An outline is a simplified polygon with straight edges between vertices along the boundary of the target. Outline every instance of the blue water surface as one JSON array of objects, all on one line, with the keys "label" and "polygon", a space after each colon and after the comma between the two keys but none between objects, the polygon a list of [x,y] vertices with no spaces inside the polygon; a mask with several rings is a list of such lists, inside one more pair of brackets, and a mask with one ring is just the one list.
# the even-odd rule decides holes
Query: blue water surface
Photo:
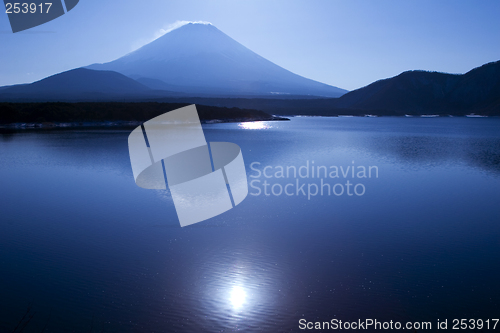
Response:
[{"label": "blue water surface", "polygon": [[[128,154],[127,139],[130,129],[80,129],[4,132],[0,136],[0,332],[12,332],[28,309],[34,316],[23,332],[78,332],[299,332],[299,320],[316,321],[372,319],[383,321],[431,321],[470,318],[499,318],[500,302],[500,118],[345,118],[295,117],[291,121],[236,124],[204,124],[206,140],[235,142],[241,147],[249,181],[254,183],[247,198],[236,208],[204,222],[181,228],[168,190],[146,190],[135,186]],[[329,178],[274,177],[278,166],[312,166],[372,168],[372,178],[345,177]],[[307,184],[321,185],[321,180],[338,190],[348,182],[358,186],[358,194],[324,195],[307,196]],[[289,183],[294,195],[277,194]],[[296,183],[305,184],[305,195],[296,192]],[[264,195],[263,181],[269,183],[268,196]],[[258,174],[267,166],[267,178]]]}]

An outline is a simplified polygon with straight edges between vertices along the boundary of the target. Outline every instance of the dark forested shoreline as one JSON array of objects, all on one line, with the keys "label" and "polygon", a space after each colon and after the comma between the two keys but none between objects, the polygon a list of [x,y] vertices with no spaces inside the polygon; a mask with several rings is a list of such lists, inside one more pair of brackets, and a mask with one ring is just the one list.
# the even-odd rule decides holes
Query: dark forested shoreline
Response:
[{"label": "dark forested shoreline", "polygon": [[[169,111],[186,106],[188,103],[165,103],[149,102],[137,103],[115,102],[92,102],[72,103],[48,102],[46,103],[0,103],[0,124],[5,126],[11,124],[37,124],[49,127],[59,123],[71,124],[76,126],[84,124],[101,123],[133,124],[143,122]],[[197,105],[197,109],[202,122],[226,122],[249,121],[284,120],[285,118],[276,117],[262,111],[250,109],[232,108],[213,106]]]}]

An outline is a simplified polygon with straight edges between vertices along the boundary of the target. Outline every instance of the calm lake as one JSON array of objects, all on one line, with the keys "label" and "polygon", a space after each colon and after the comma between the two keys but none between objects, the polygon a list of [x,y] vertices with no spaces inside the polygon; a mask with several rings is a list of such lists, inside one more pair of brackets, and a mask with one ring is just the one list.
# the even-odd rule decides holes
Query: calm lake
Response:
[{"label": "calm lake", "polygon": [[[22,332],[66,332],[300,332],[299,321],[355,321],[369,318],[381,321],[431,321],[435,331],[437,321],[460,319],[499,319],[500,296],[500,118],[315,118],[297,117],[288,122],[203,125],[207,141],[231,141],[241,146],[250,186],[247,198],[234,209],[204,222],[181,228],[168,190],[144,190],[134,183],[128,152],[127,139],[131,129],[90,129],[19,131],[0,134],[0,332],[12,332],[29,307],[33,318]],[[309,171],[308,178],[293,175],[293,167],[304,175]],[[280,167],[291,172],[279,178]]]}]

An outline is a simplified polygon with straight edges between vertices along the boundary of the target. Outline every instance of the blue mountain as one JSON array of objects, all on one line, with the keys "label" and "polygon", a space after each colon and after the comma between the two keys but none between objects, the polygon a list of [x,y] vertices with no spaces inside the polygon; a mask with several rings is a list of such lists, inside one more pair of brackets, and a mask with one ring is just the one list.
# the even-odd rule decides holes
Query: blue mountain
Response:
[{"label": "blue mountain", "polygon": [[308,95],[330,97],[339,97],[348,91],[308,79],[293,73],[265,59],[234,40],[210,24],[189,23],[168,33],[135,51],[109,63],[89,65],[88,69],[115,71],[135,79],[154,89],[163,89],[196,95],[200,94],[207,95]]},{"label": "blue mountain", "polygon": [[408,113],[415,114],[429,113],[444,114],[461,114],[471,112],[489,114],[498,114],[500,110],[500,61],[495,61],[475,68],[464,74],[451,74],[436,72],[430,72],[418,70],[404,72],[392,78],[377,81],[365,87],[349,92],[334,102],[335,108],[342,108],[371,111],[384,110],[396,115]]},{"label": "blue mountain", "polygon": [[48,77],[30,84],[17,85],[6,87],[0,90],[0,98],[5,99],[40,100],[68,100],[81,99],[92,100],[109,99],[113,97],[136,95],[143,95],[149,93],[151,89],[130,78],[119,73],[108,71],[96,71],[83,68],[78,68]]}]

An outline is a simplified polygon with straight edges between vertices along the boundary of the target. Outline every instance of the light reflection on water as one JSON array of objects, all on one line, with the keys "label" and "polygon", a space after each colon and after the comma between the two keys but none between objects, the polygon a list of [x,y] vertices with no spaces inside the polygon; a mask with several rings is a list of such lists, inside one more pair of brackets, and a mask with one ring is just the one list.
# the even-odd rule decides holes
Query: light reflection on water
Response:
[{"label": "light reflection on water", "polygon": [[272,127],[269,122],[255,121],[257,122],[246,122],[240,123],[239,122],[238,127],[244,129],[251,130],[268,129]]},{"label": "light reflection on water", "polygon": [[[288,315],[279,314],[276,309],[286,305],[286,300],[281,293],[286,289],[280,282],[286,280],[283,276],[283,272],[289,264],[286,260],[277,265],[274,261],[273,257],[263,253],[273,250],[265,247],[266,241],[261,242],[261,245],[254,244],[255,248],[238,245],[241,241],[221,251],[213,250],[206,254],[199,263],[200,279],[194,279],[199,281],[195,293],[199,293],[198,304],[196,308],[199,315],[207,318],[205,325],[216,327],[220,330],[233,331],[231,330],[251,331],[257,328],[266,331],[272,331],[277,321],[283,323],[290,319]],[[192,325],[190,330],[207,330],[196,325]]]},{"label": "light reflection on water", "polygon": [[240,286],[233,286],[231,290],[229,299],[232,305],[235,309],[239,309],[245,302],[246,297],[246,293],[244,288]]}]

